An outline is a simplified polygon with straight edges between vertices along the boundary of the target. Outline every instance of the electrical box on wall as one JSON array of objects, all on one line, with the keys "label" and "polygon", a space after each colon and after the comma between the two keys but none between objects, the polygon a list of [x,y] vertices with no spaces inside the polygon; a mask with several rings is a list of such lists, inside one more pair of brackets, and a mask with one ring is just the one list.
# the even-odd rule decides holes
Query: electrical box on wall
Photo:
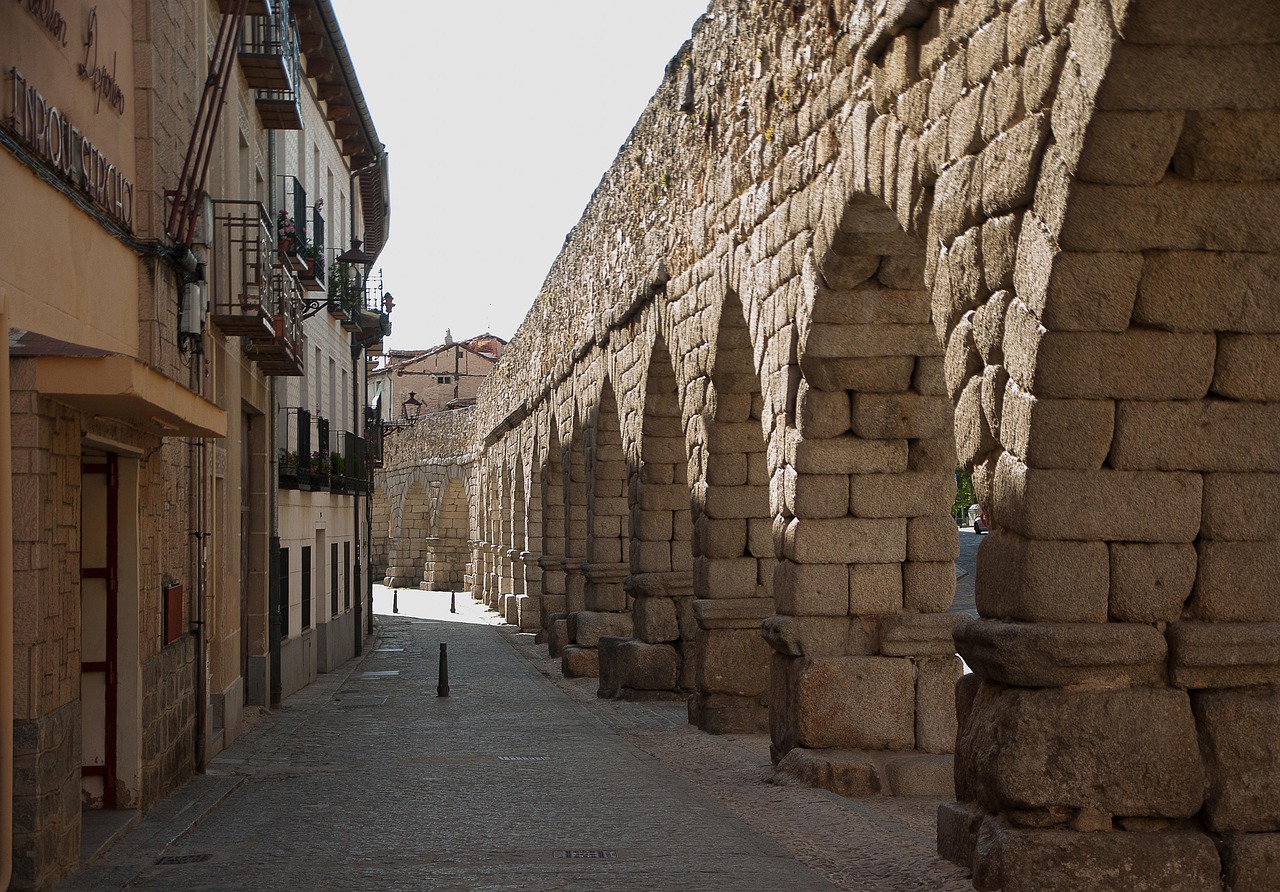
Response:
[{"label": "electrical box on wall", "polygon": [[163,587],[163,643],[166,647],[182,636],[182,621],[184,588],[181,584],[169,583]]}]

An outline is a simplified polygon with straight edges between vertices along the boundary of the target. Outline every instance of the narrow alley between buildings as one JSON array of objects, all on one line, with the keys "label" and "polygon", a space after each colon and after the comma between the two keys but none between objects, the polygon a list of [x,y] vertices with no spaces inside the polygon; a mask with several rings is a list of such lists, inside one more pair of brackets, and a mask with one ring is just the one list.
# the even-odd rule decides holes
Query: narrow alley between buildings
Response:
[{"label": "narrow alley between buildings", "polygon": [[[967,889],[963,871],[936,858],[933,822],[938,800],[909,798],[845,799],[823,790],[773,783],[766,735],[708,735],[687,724],[683,702],[621,702],[596,699],[594,679],[562,679],[544,649],[464,595],[456,596],[457,615],[450,615],[450,593],[401,590],[393,616],[390,591],[378,587],[375,596],[379,632],[369,651],[302,691],[213,761],[207,773],[196,777],[59,888],[73,892],[129,890],[464,890],[535,889],[864,890]],[[449,698],[437,697],[439,646],[449,647]]]}]

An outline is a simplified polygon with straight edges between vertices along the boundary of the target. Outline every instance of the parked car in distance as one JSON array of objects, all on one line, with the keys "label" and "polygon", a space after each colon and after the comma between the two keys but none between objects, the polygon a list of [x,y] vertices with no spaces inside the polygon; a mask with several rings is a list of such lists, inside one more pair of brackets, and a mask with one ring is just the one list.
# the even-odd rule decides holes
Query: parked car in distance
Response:
[{"label": "parked car in distance", "polygon": [[968,516],[969,522],[975,533],[982,534],[987,533],[989,529],[985,513],[980,505],[976,503],[969,506],[968,511]]}]

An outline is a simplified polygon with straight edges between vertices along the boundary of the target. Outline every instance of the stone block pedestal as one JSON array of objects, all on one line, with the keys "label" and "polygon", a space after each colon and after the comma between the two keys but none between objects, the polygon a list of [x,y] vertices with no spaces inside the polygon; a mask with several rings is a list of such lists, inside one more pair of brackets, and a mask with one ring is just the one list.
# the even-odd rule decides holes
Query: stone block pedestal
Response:
[{"label": "stone block pedestal", "polygon": [[819,787],[849,797],[884,796],[916,796],[949,797],[954,795],[954,771],[952,755],[914,752],[866,751],[796,747],[787,752],[776,765],[777,771],[811,786]]}]

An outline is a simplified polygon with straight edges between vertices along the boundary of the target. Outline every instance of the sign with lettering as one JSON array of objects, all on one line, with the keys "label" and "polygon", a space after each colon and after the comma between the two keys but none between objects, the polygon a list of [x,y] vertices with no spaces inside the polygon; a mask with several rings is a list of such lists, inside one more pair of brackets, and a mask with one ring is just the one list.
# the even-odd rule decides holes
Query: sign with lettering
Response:
[{"label": "sign with lettering", "polygon": [[46,31],[63,46],[67,46],[68,40],[68,23],[57,8],[57,0],[16,0],[21,4],[39,21]]},{"label": "sign with lettering", "polygon": [[84,57],[77,67],[77,73],[81,79],[89,81],[96,96],[95,103],[95,114],[100,110],[103,99],[119,114],[124,114],[124,94],[116,80],[117,53],[112,51],[110,70],[100,58],[97,6],[89,10],[87,34],[84,45]]},{"label": "sign with lettering", "polygon": [[6,127],[33,152],[46,167],[56,173],[124,228],[132,232],[134,201],[134,186],[58,108],[52,105],[31,85],[17,68],[11,68],[7,73],[11,82],[9,114],[3,119]]}]

